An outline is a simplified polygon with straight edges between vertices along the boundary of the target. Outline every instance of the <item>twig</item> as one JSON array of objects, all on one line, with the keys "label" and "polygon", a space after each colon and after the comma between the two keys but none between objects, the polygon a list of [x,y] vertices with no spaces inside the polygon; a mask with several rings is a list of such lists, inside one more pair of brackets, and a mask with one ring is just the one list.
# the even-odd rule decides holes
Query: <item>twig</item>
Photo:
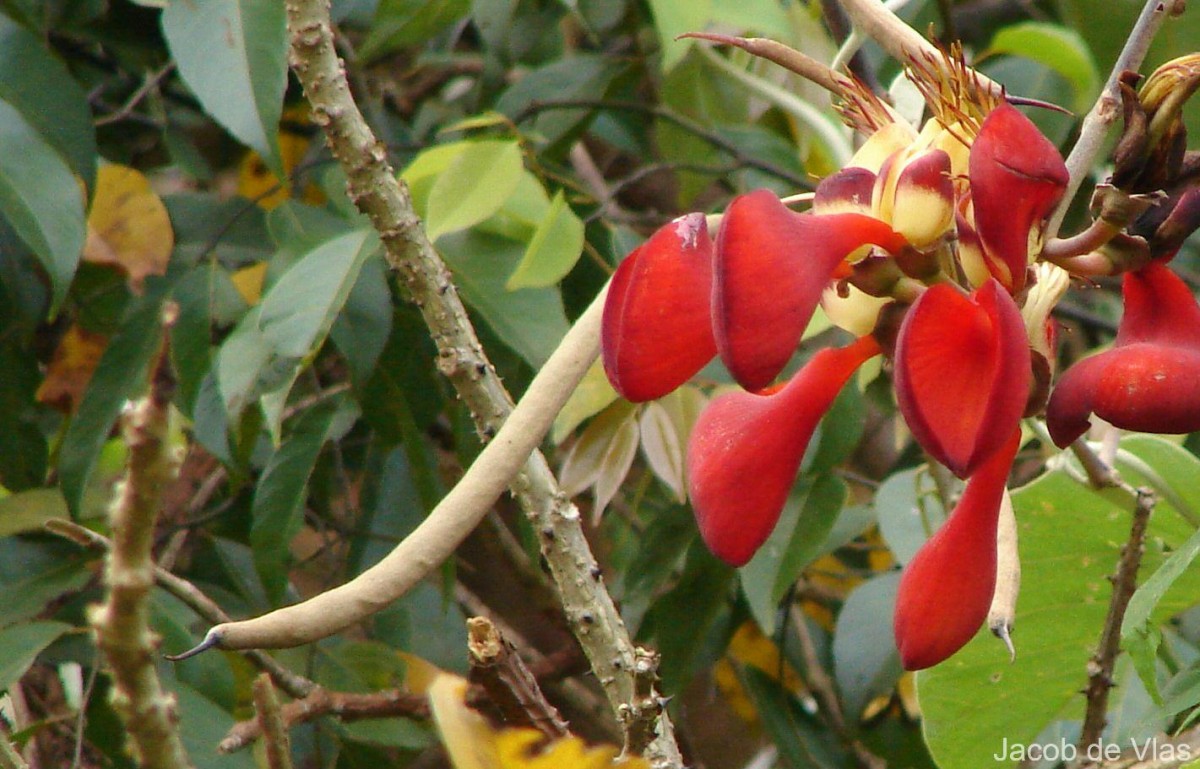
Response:
[{"label": "twig", "polygon": [[1072,201],[1102,148],[1110,128],[1122,112],[1119,91],[1119,77],[1126,71],[1137,71],[1145,57],[1152,39],[1167,16],[1177,14],[1182,5],[1181,0],[1147,0],[1137,21],[1132,29],[1099,97],[1083,121],[1079,137],[1066,160],[1069,182],[1058,207],[1049,220],[1044,236],[1047,241],[1056,236]]},{"label": "twig", "polygon": [[846,721],[834,682],[821,663],[804,615],[798,611],[792,613],[792,622],[805,668],[804,675],[805,682],[819,703],[820,711],[830,728],[851,751],[858,766],[864,769],[886,769],[887,764],[883,759],[873,753],[855,737]]},{"label": "twig", "polygon": [[1137,574],[1143,553],[1147,524],[1156,502],[1156,497],[1151,490],[1138,488],[1136,492],[1136,502],[1133,513],[1129,539],[1122,548],[1116,572],[1112,579],[1113,591],[1098,647],[1088,664],[1088,684],[1085,690],[1087,705],[1080,740],[1081,754],[1086,754],[1086,748],[1099,742],[1106,722],[1108,697],[1114,683],[1112,678],[1119,650],[1120,630],[1129,601],[1135,591]]},{"label": "twig", "polygon": [[95,633],[97,645],[111,671],[113,682],[113,706],[125,724],[135,762],[145,769],[183,769],[192,765],[180,738],[175,698],[164,690],[153,665],[159,639],[149,626],[149,595],[155,581],[152,554],[154,531],[164,486],[175,470],[166,442],[170,401],[173,388],[164,340],[178,309],[172,304],[163,311],[164,342],[151,375],[150,392],[125,416],[124,433],[129,452],[127,469],[110,510],[113,544],[107,559],[104,581],[106,588],[106,602],[89,610],[89,621]]},{"label": "twig", "polygon": [[631,101],[580,98],[533,101],[513,118],[513,123],[518,125],[545,111],[565,109],[603,109],[643,113],[670,123],[683,130],[728,153],[741,165],[758,169],[802,189],[812,190],[815,186],[812,179],[796,174],[775,164],[745,153],[736,143],[688,118],[674,111],[655,104]]},{"label": "twig", "polygon": [[5,735],[0,734],[0,769],[27,769],[28,765],[10,742]]},{"label": "twig", "polygon": [[[561,593],[564,610],[615,713],[633,697],[633,647],[584,536],[578,510],[564,497],[542,454],[535,449],[554,418],[597,355],[604,291],[573,327],[527,389],[524,398],[515,408],[479,343],[446,268],[426,236],[408,194],[387,161],[387,150],[371,133],[354,102],[334,48],[328,6],[318,0],[289,0],[286,7],[292,44],[291,63],[333,152],[346,173],[348,197],[368,216],[384,243],[386,256],[420,309],[439,352],[438,364],[468,408],[482,437],[495,436],[463,478],[411,536],[371,569],[352,581],[303,603],[246,622],[219,625],[210,631],[201,647],[242,648],[295,645],[328,636],[386,606],[444,560],[479,521],[507,484],[539,532],[543,553]],[[683,767],[670,720],[663,714],[647,755],[656,767]]]},{"label": "twig", "polygon": [[1105,461],[1090,447],[1084,438],[1080,437],[1071,444],[1070,449],[1082,466],[1090,484],[1094,489],[1115,488],[1123,488],[1132,495],[1135,491],[1122,481],[1119,474],[1113,465]]},{"label": "twig", "polygon": [[256,722],[259,726],[265,746],[266,762],[269,769],[294,769],[291,757],[290,738],[282,717],[280,704],[270,677],[264,673],[255,679],[253,686],[253,697],[256,714]]},{"label": "twig", "polygon": [[630,703],[620,710],[620,714],[625,735],[622,756],[641,755],[655,737],[655,726],[663,711],[665,700],[657,695],[659,657],[657,653],[639,646],[635,652],[635,658],[633,670],[634,680],[634,696]]},{"label": "twig", "polygon": [[[203,619],[211,624],[227,623],[232,619],[210,598],[188,581],[156,566],[154,572],[155,583],[181,601]],[[290,670],[262,651],[251,649],[242,653],[257,668],[270,674],[275,683],[291,697],[302,698],[315,689],[317,685],[305,677]],[[71,540],[82,546],[107,551],[111,549],[112,541],[98,533],[65,519],[53,519],[45,523],[45,528],[50,532]]]},{"label": "twig", "polygon": [[499,709],[507,724],[534,727],[549,738],[560,738],[568,734],[568,727],[556,708],[546,700],[533,676],[511,644],[491,621],[483,617],[474,617],[467,620],[470,679],[482,687],[493,704]]},{"label": "twig", "polygon": [[[347,721],[398,716],[420,719],[429,719],[430,713],[427,699],[422,695],[395,689],[369,693],[356,693],[334,692],[318,686],[305,698],[288,703],[280,707],[280,718],[285,730],[327,715],[337,716]],[[232,753],[249,746],[261,736],[262,728],[257,719],[251,719],[234,725],[217,747],[220,753]]]}]

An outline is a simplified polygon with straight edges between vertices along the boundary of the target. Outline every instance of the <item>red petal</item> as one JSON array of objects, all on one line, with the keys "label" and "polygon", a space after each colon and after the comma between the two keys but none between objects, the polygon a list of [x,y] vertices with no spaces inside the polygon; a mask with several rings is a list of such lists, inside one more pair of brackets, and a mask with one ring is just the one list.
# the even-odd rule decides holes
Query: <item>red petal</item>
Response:
[{"label": "red petal", "polygon": [[894,631],[903,666],[908,670],[918,670],[938,664],[956,652],[972,638],[986,617],[995,588],[998,513],[1009,471],[1019,444],[1020,430],[1010,433],[1007,443],[990,457],[968,481],[964,494],[944,525],[924,544],[907,566],[900,581],[894,618]]},{"label": "red petal", "polygon": [[868,214],[872,213],[872,193],[877,175],[866,169],[855,167],[848,167],[824,178],[816,188],[813,203],[813,210],[818,214],[841,213],[847,212]]},{"label": "red petal", "polygon": [[861,214],[800,215],[787,209],[771,191],[759,190],[736,198],[727,209],[717,236],[714,269],[713,329],[720,355],[735,379],[748,390],[759,390],[772,382],[790,359],[823,291],[847,255],[864,244],[876,244],[893,251],[902,248],[905,242],[883,222]]},{"label": "red petal", "polygon": [[1031,381],[1030,354],[1024,325],[1015,303],[996,281],[991,279],[969,297],[947,284],[932,285],[911,307],[902,324],[897,341],[894,376],[898,406],[918,442],[929,454],[960,477],[966,477],[1001,446],[1014,425],[1019,421],[1028,398]]},{"label": "red petal", "polygon": [[1014,294],[1024,287],[1029,254],[1029,234],[1052,210],[1061,197],[1068,181],[1068,173],[1058,150],[1020,111],[1008,104],[1001,104],[986,117],[969,153],[968,176],[973,199],[976,228],[986,251],[994,275]]},{"label": "red petal", "polygon": [[634,402],[652,400],[669,393],[690,378],[713,358],[716,348],[711,329],[712,244],[702,213],[683,216],[662,228],[621,263],[612,280],[603,315],[602,332],[603,363],[610,382],[621,395]]},{"label": "red petal", "polygon": [[689,494],[702,537],[712,552],[735,567],[746,563],[767,538],[777,522],[814,429],[850,376],[866,360],[879,352],[878,345],[872,337],[864,337],[846,348],[820,350],[786,386],[768,396],[740,392],[730,393],[714,400],[701,414],[691,434],[687,455]]},{"label": "red petal", "polygon": [[1182,433],[1200,430],[1200,309],[1186,284],[1161,263],[1152,263],[1140,271],[1124,275],[1125,310],[1114,347],[1074,365],[1062,376],[1047,405],[1047,424],[1054,442],[1063,448],[1087,431],[1092,413],[1123,429],[1155,433]]}]

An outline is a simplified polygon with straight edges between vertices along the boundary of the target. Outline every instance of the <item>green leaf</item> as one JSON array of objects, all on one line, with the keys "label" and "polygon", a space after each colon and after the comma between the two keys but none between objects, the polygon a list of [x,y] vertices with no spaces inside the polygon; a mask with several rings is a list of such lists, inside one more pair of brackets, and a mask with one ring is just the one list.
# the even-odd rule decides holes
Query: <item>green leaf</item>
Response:
[{"label": "green leaf", "polygon": [[263,298],[259,318],[259,327],[264,338],[280,357],[305,358],[314,352],[324,340],[354,286],[364,261],[379,250],[379,242],[370,229],[360,229],[336,237],[309,251],[283,273]]},{"label": "green leaf", "polygon": [[520,149],[515,141],[486,140],[473,143],[457,155],[436,179],[429,193],[425,222],[429,238],[434,241],[443,235],[468,228],[485,220],[500,210],[519,182],[523,167]]},{"label": "green leaf", "polygon": [[[1030,743],[1053,720],[1082,718],[1086,666],[1097,642],[1109,602],[1110,586],[1107,577],[1113,572],[1120,547],[1128,538],[1132,505],[1127,498],[1113,492],[1098,493],[1073,480],[1065,471],[1056,469],[1012,494],[1019,530],[1022,555],[1022,588],[1016,616],[1017,663],[1010,664],[1004,648],[985,630],[950,660],[917,676],[927,742],[940,769],[970,769],[997,765],[991,758],[1008,738],[1010,743]],[[1152,615],[1156,622],[1192,604],[1200,588],[1200,572],[1193,570],[1179,577]],[[1193,529],[1177,516],[1156,510],[1150,521],[1147,541],[1176,549],[1187,540]],[[1148,547],[1142,565],[1145,574],[1157,569],[1165,557],[1160,547]],[[1135,441],[1124,445],[1138,453]]]},{"label": "green leaf", "polygon": [[40,531],[45,523],[51,520],[67,518],[69,515],[65,500],[60,490],[56,488],[39,488],[12,494],[0,500],[0,537],[5,537],[24,532]]},{"label": "green leaf", "polygon": [[558,288],[523,289],[508,292],[504,284],[524,251],[521,244],[507,239],[471,231],[449,234],[439,241],[439,249],[454,273],[457,284],[464,298],[484,319],[500,339],[534,367],[540,367],[555,349],[568,327]]},{"label": "green leaf", "polygon": [[63,63],[33,34],[0,13],[0,100],[8,103],[25,119],[38,135],[65,159],[73,171],[82,178],[87,189],[94,189],[97,155],[95,133],[86,94]]},{"label": "green leaf", "polygon": [[1052,69],[1070,83],[1073,92],[1072,109],[1079,114],[1086,112],[1099,93],[1101,85],[1101,75],[1086,43],[1078,32],[1062,25],[1029,21],[1002,28],[993,38],[986,55],[995,54],[1010,54],[1034,60]]},{"label": "green leaf", "polygon": [[804,568],[824,552],[826,543],[845,502],[847,491],[845,483],[833,475],[802,478],[790,494],[779,521],[766,542],[749,562],[739,570],[743,590],[755,619],[765,634],[775,633],[778,605]]},{"label": "green leaf", "polygon": [[73,173],[59,154],[11,104],[0,98],[0,215],[7,219],[17,234],[35,253],[49,276],[52,289],[51,313],[55,312],[65,297],[79,261],[85,238],[85,223],[82,193]]},{"label": "green leaf", "polygon": [[547,144],[556,144],[577,129],[593,111],[586,108],[538,110],[531,122],[524,120],[526,110],[541,103],[575,99],[595,99],[603,96],[620,69],[613,60],[596,54],[576,54],[555,61],[530,72],[505,92],[497,103],[497,109],[515,120],[521,120],[521,129],[542,138]]},{"label": "green leaf", "polygon": [[782,764],[790,769],[835,769],[846,765],[846,759],[829,730],[815,723],[795,696],[764,672],[752,666],[741,666],[738,670],[739,678],[774,745],[778,748]]},{"label": "green leaf", "polygon": [[372,375],[388,340],[392,327],[392,296],[389,289],[387,265],[379,252],[366,259],[341,312],[330,329],[329,337],[347,361],[352,380],[360,388],[367,383]]},{"label": "green leaf", "polygon": [[245,751],[229,754],[219,753],[213,749],[235,724],[234,717],[188,684],[175,680],[173,690],[179,702],[180,734],[185,749],[197,769],[255,769],[257,765],[251,752]]},{"label": "green leaf", "polygon": [[278,144],[278,129],[287,81],[287,49],[285,9],[282,3],[253,0],[196,0],[192,2],[171,2],[162,15],[163,33],[182,78],[209,114],[240,141],[256,151],[279,178],[285,175]]},{"label": "green leaf", "polygon": [[569,435],[586,419],[600,412],[619,397],[609,382],[601,360],[597,359],[588,370],[555,419],[550,439],[556,444],[560,443]]},{"label": "green leaf", "polygon": [[653,15],[662,55],[662,71],[667,72],[680,62],[694,41],[676,39],[681,35],[689,32],[704,31],[713,13],[713,0],[650,0],[649,4]]},{"label": "green leaf", "polygon": [[876,577],[858,586],[849,596],[838,615],[833,645],[834,667],[839,690],[843,694],[846,717],[853,719],[859,716],[871,700],[892,690],[903,671],[892,633],[891,625],[900,573],[892,572]]},{"label": "green leaf", "polygon": [[0,631],[0,691],[7,690],[22,677],[42,651],[61,636],[73,629],[71,625],[59,622],[33,622],[26,624],[16,625]]},{"label": "green leaf", "polygon": [[561,189],[554,197],[549,208],[530,241],[520,262],[505,286],[510,290],[553,286],[569,273],[579,259],[584,242],[584,225],[567,204]]},{"label": "green leaf", "polygon": [[348,428],[347,419],[352,422],[358,411],[342,398],[334,398],[305,411],[299,418],[287,439],[269,460],[256,487],[252,507],[250,542],[253,549],[255,567],[272,602],[279,603],[286,587],[289,544],[301,526],[310,477],[322,447],[327,440]]},{"label": "green leaf", "polygon": [[945,513],[932,478],[925,466],[898,472],[888,477],[876,492],[873,502],[881,534],[899,565],[905,565],[946,518]]},{"label": "green leaf", "polygon": [[426,42],[465,16],[470,6],[470,0],[381,0],[377,9],[368,34],[359,53],[365,59],[375,58],[412,45]]},{"label": "green leaf", "polygon": [[19,538],[0,539],[0,591],[6,597],[0,609],[0,627],[22,622],[37,616],[45,611],[47,605],[67,594],[79,590],[95,577],[93,565],[87,562],[94,556],[80,551],[75,545],[60,541],[36,543]]},{"label": "green leaf", "polygon": [[162,342],[161,321],[161,295],[148,294],[131,309],[116,335],[110,341],[99,362],[77,411],[66,432],[59,450],[58,467],[61,488],[72,516],[79,517],[84,492],[102,448],[125,402],[141,397],[148,388],[148,369]]}]

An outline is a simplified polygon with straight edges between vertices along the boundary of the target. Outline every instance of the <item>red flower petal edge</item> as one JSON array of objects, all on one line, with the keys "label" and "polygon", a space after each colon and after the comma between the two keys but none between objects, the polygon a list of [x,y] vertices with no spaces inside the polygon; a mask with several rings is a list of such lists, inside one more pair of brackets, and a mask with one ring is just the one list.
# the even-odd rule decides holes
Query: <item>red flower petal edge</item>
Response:
[{"label": "red flower petal edge", "polygon": [[718,397],[702,412],[691,434],[687,454],[689,494],[703,540],[714,554],[735,567],[747,562],[768,537],[777,522],[814,429],[848,379],[863,362],[880,351],[873,337],[863,337],[845,348],[820,350],[787,384],[769,396],[737,392]]},{"label": "red flower petal edge", "polygon": [[703,215],[696,212],[679,218],[660,229],[620,264],[612,280],[604,310],[602,325],[603,366],[614,388],[628,400],[637,402],[660,398],[688,380],[714,357],[716,348],[711,329],[712,244]]},{"label": "red flower petal edge", "polygon": [[736,381],[748,390],[759,390],[772,382],[791,358],[826,286],[837,273],[845,257],[861,246],[874,243],[892,251],[902,249],[906,242],[882,221],[862,214],[842,213],[824,215],[798,214],[787,209],[774,194],[764,189],[737,197],[728,207],[717,235],[714,263],[713,330],[720,356]]},{"label": "red flower petal edge", "polygon": [[1123,285],[1125,310],[1113,348],[1077,363],[1065,373],[1051,395],[1047,410],[1047,424],[1055,444],[1064,448],[1086,431],[1092,413],[1123,429],[1155,433],[1182,433],[1200,430],[1200,310],[1188,286],[1164,264],[1155,262],[1136,272],[1126,273]]},{"label": "red flower petal edge", "polygon": [[1065,165],[1056,147],[1016,107],[1002,103],[985,118],[969,153],[968,174],[974,208],[975,225],[992,272],[1010,292],[1016,294],[1024,288],[1029,255],[1029,234],[1052,210],[1063,194],[1069,178]]},{"label": "red flower petal edge", "polygon": [[997,558],[997,526],[999,510],[1008,474],[1020,442],[1020,429],[1011,432],[1006,444],[991,456],[968,481],[964,494],[944,525],[924,544],[904,570],[899,586],[893,626],[902,664],[906,670],[918,670],[933,666],[950,657],[973,637],[986,618],[995,589]]},{"label": "red flower petal edge", "polygon": [[897,338],[894,378],[899,409],[918,442],[929,454],[960,477],[966,477],[1001,446],[1022,415],[1031,385],[1030,353],[1024,324],[1016,304],[993,278],[969,296],[944,283],[928,288],[908,311]]}]

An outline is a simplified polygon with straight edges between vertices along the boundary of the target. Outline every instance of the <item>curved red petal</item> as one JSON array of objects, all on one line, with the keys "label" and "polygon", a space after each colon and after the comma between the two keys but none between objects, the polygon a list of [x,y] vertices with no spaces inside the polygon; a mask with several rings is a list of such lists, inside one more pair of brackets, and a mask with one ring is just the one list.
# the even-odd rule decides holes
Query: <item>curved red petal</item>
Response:
[{"label": "curved red petal", "polygon": [[626,399],[637,402],[660,398],[685,382],[711,360],[717,352],[711,329],[712,244],[702,213],[683,216],[660,229],[619,265],[610,287],[603,314],[602,331],[603,365],[613,387]]},{"label": "curved red petal", "polygon": [[1068,181],[1068,172],[1058,150],[1020,111],[1008,104],[1002,104],[986,116],[969,153],[968,176],[973,200],[976,229],[984,246],[994,275],[1014,294],[1024,287],[1029,256],[1029,234],[1051,211],[1061,198]]},{"label": "curved red petal", "polygon": [[738,391],[715,399],[701,414],[691,434],[687,454],[689,494],[702,537],[712,552],[730,565],[739,566],[747,562],[767,538],[777,522],[813,431],[849,377],[866,360],[879,352],[878,345],[872,337],[864,337],[846,348],[821,350],[781,389],[766,397]]},{"label": "curved red petal", "polygon": [[1031,382],[1030,355],[1024,325],[1015,303],[994,279],[990,279],[969,297],[946,283],[928,288],[909,310],[901,326],[896,345],[894,380],[899,409],[918,442],[929,454],[960,477],[966,477],[1000,447],[1023,413]]},{"label": "curved red petal", "polygon": [[1155,433],[1182,433],[1200,430],[1200,319],[1200,308],[1186,284],[1162,263],[1152,263],[1137,272],[1127,273],[1124,278],[1125,310],[1113,348],[1074,364],[1059,380],[1047,406],[1047,424],[1054,442],[1062,448],[1086,432],[1093,413],[1121,429]]},{"label": "curved red petal", "polygon": [[990,457],[968,481],[964,494],[944,525],[924,544],[904,570],[898,590],[893,626],[902,663],[906,670],[918,670],[935,665],[951,656],[971,639],[985,620],[995,588],[997,555],[997,520],[1007,477],[1019,444],[1020,430],[1008,434],[1007,443]]},{"label": "curved red petal", "polygon": [[1117,346],[1140,342],[1200,347],[1200,307],[1186,283],[1161,262],[1152,262],[1140,270],[1124,274],[1123,284],[1124,313],[1115,342]]},{"label": "curved red petal", "polygon": [[733,376],[745,389],[758,390],[773,382],[792,355],[824,289],[845,257],[860,246],[874,243],[890,250],[902,248],[904,241],[882,221],[861,214],[845,213],[824,215],[798,214],[787,209],[771,191],[760,190],[737,197],[725,212],[717,237],[714,265],[713,330],[719,353]]}]

